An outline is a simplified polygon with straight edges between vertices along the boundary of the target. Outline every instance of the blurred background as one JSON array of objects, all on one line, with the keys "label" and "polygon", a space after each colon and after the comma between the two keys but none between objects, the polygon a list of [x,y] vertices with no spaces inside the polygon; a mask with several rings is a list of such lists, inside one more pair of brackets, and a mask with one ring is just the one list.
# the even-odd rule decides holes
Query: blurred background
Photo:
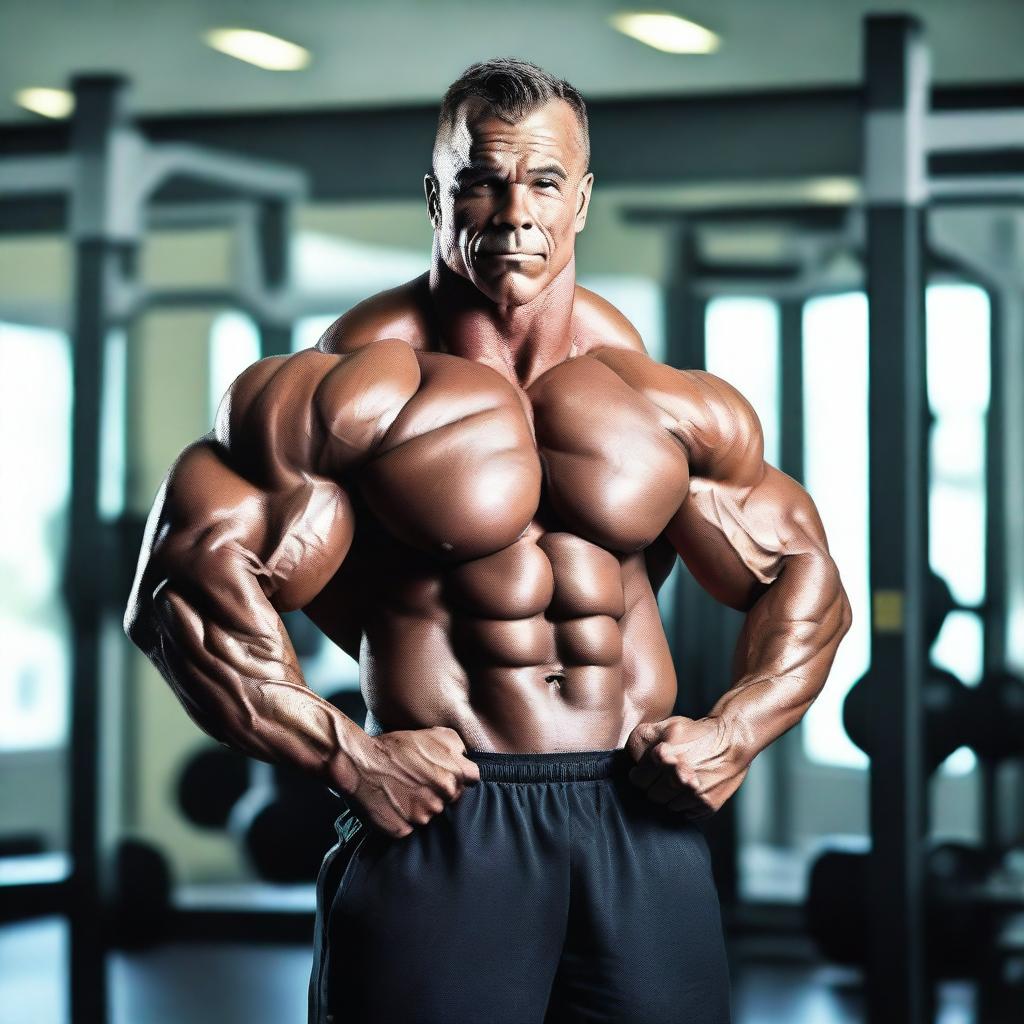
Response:
[{"label": "blurred background", "polygon": [[[734,976],[734,1024],[1024,1020],[1024,489],[1024,60],[1024,7],[1016,0],[863,3],[858,0],[670,0],[654,13],[603,0],[519,3],[383,0],[373,3],[32,2],[0,7],[0,943],[1,1024],[305,1021],[317,865],[332,842],[339,801],[302,778],[239,756],[202,734],[120,627],[146,515],[172,459],[207,429],[226,386],[254,359],[308,347],[352,304],[425,271],[432,241],[422,195],[441,94],[470,62],[518,55],[577,85],[589,103],[595,186],[588,225],[577,241],[578,278],[629,316],[657,359],[725,376],[751,399],[764,425],[768,460],[804,483],[818,505],[855,614],[827,685],[802,722],[756,759],[738,795],[708,824]],[[725,687],[739,616],[714,604],[678,569],[659,595],[681,682],[678,712],[701,716]],[[287,620],[309,684],[361,722],[358,668],[297,612]]]}]

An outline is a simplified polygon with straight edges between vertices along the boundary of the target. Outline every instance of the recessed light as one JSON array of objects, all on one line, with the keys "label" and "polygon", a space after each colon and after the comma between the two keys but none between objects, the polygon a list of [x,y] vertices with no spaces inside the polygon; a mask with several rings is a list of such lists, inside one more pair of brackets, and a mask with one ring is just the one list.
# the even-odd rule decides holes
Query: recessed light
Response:
[{"label": "recessed light", "polygon": [[25,109],[49,118],[60,119],[68,117],[74,109],[74,95],[69,91],[61,89],[41,87],[29,87],[18,90],[14,95],[14,99],[17,104]]},{"label": "recessed light", "polygon": [[215,28],[204,33],[203,38],[208,45],[220,52],[267,70],[282,71],[298,70],[304,68],[310,63],[311,53],[299,45],[261,31],[232,28]]},{"label": "recessed light", "polygon": [[654,11],[632,11],[613,14],[609,20],[614,29],[660,51],[677,54],[705,54],[713,52],[719,48],[721,40],[715,33],[696,23],[671,13]]}]

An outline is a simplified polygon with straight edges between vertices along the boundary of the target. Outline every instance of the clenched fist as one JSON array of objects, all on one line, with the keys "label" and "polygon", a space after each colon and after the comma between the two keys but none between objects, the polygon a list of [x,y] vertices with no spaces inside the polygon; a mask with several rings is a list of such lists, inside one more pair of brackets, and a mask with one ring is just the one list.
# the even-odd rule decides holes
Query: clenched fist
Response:
[{"label": "clenched fist", "polygon": [[408,836],[416,825],[423,825],[461,795],[466,785],[479,782],[479,769],[475,762],[463,756],[465,749],[463,741],[455,730],[444,726],[388,732],[367,739],[354,757],[355,786],[345,788],[345,796],[353,799],[365,812],[371,823],[396,839]]},{"label": "clenched fist", "polygon": [[629,779],[646,792],[649,799],[695,819],[715,813],[738,788],[749,770],[749,763],[742,759],[731,739],[728,725],[723,719],[712,716],[694,720],[683,716],[673,716],[660,722],[639,724],[630,734],[626,746],[636,765],[630,770]]}]

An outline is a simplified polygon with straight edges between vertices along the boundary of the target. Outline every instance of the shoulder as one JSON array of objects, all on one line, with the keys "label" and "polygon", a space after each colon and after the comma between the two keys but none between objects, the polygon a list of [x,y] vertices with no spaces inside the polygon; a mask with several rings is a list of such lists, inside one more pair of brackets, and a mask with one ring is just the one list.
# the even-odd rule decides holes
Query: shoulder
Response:
[{"label": "shoulder", "polygon": [[574,327],[578,346],[582,352],[590,352],[604,347],[645,353],[646,349],[639,333],[622,312],[611,303],[593,291],[577,284],[575,294],[573,312]]},{"label": "shoulder", "polygon": [[420,385],[420,371],[415,351],[402,339],[381,338],[346,354],[329,354],[311,348],[288,356],[267,357],[251,365],[233,382],[220,403],[212,436],[231,460],[249,479],[267,487],[284,485],[298,473],[341,471],[368,455]]},{"label": "shoulder", "polygon": [[687,449],[692,473],[740,483],[754,483],[763,472],[763,433],[755,410],[739,390],[719,376],[702,370],[681,370],[659,363],[642,353],[606,349],[591,355],[615,372],[622,380],[669,416],[673,425],[672,431]]},{"label": "shoulder", "polygon": [[422,275],[404,284],[376,294],[359,303],[332,323],[318,341],[314,349],[327,354],[341,354],[353,352],[381,339],[400,339],[415,350],[427,348],[429,333],[426,299],[427,275]]}]

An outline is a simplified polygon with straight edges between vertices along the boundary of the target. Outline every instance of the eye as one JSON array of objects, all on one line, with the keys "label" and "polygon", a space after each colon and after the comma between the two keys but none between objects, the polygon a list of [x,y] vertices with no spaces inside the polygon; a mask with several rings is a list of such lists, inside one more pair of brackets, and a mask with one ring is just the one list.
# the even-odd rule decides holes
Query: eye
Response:
[{"label": "eye", "polygon": [[551,188],[558,189],[558,184],[553,179],[543,178],[538,180],[534,183],[539,187],[546,188]]},{"label": "eye", "polygon": [[495,190],[497,183],[496,179],[492,177],[479,179],[470,182],[465,185],[463,191],[473,194],[487,193]]}]

